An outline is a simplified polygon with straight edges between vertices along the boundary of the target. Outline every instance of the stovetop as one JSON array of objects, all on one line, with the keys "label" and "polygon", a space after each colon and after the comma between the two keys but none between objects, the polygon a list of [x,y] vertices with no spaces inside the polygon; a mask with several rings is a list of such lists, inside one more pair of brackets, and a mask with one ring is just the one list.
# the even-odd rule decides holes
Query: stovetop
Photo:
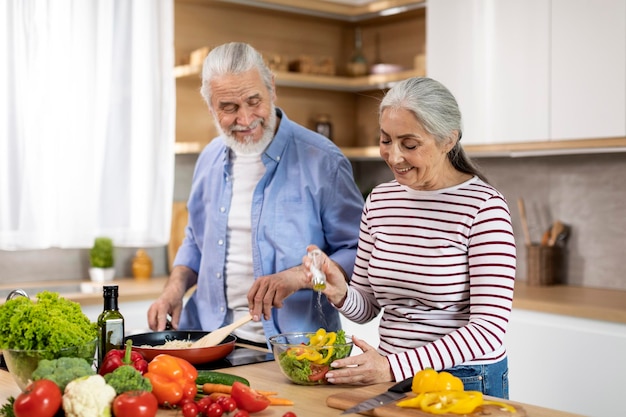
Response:
[{"label": "stovetop", "polygon": [[216,361],[214,361],[204,364],[195,365],[197,369],[210,370],[218,369],[257,363],[266,362],[274,360],[274,355],[270,352],[264,352],[239,346],[235,346],[235,348],[226,358]]}]

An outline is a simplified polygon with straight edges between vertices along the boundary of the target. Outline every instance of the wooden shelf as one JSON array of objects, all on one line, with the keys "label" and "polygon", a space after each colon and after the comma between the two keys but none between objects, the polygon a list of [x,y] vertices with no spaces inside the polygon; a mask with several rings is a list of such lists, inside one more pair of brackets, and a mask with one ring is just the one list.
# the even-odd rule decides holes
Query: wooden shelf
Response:
[{"label": "wooden shelf", "polygon": [[[355,3],[345,4],[336,2],[328,1],[294,0],[218,0],[224,3],[228,3],[264,9],[283,11],[298,14],[314,16],[345,21],[356,22],[367,20],[380,16],[387,16],[404,12],[418,8],[422,8],[426,6],[426,0],[373,0],[363,4]],[[202,4],[213,0],[175,0],[182,3],[197,3]]]},{"label": "wooden shelf", "polygon": [[[626,137],[618,137],[616,138],[582,139],[578,140],[560,140],[536,142],[503,143],[499,144],[479,145],[467,145],[463,147],[470,157],[525,157],[559,155],[586,154],[613,153],[626,152]],[[342,148],[343,153],[351,160],[371,160],[380,159],[379,150],[378,146],[369,146],[367,147],[358,147]]]},{"label": "wooden shelf", "polygon": [[[359,77],[333,76],[314,75],[289,72],[275,72],[276,78],[276,85],[288,87],[317,89],[319,90],[353,92],[368,91],[388,88],[394,83],[411,77],[420,76],[424,76],[423,71],[413,70],[408,70],[395,73],[385,74],[376,74]],[[199,77],[201,72],[201,66],[184,65],[174,67],[174,74],[177,79],[195,77]]]},{"label": "wooden shelf", "polygon": [[[468,145],[464,147],[469,156],[474,157],[525,157],[558,155],[615,153],[626,152],[626,137],[612,138],[588,139],[537,142],[481,145]],[[378,146],[368,146],[366,147],[341,147],[342,152],[351,160],[375,160],[380,158]],[[177,142],[175,146],[175,154],[192,154],[199,153],[206,144],[195,142]]]}]

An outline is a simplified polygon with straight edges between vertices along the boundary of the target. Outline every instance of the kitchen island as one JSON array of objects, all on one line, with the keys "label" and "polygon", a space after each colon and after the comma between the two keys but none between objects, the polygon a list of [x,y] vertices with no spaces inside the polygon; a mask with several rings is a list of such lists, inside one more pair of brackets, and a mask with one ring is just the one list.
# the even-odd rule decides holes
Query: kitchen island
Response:
[{"label": "kitchen island", "polygon": [[[329,385],[308,387],[293,384],[282,375],[276,363],[272,361],[223,369],[221,371],[244,377],[249,380],[253,388],[278,392],[280,397],[294,400],[294,406],[272,406],[261,412],[253,414],[253,416],[264,417],[279,417],[288,411],[292,411],[299,417],[333,417],[341,415],[342,410],[329,407],[326,403],[328,397],[340,395],[344,393],[354,393],[358,392],[374,395],[385,391],[391,384],[380,384],[366,387],[338,386]],[[522,408],[527,417],[581,417],[576,414],[562,412],[532,405],[512,402],[510,403]],[[17,396],[20,391],[8,372],[0,369],[0,403],[4,404],[9,396]],[[181,416],[180,412],[162,409],[158,412],[157,417],[170,417]],[[375,410],[364,415],[379,416],[389,416],[389,414],[380,414]],[[416,410],[406,410],[417,417],[426,415]]]}]

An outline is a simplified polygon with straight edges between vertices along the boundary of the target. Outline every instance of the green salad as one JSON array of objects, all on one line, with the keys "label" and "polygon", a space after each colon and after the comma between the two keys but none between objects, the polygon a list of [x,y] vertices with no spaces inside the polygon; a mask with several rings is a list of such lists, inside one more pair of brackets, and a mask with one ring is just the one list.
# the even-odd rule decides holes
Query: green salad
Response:
[{"label": "green salad", "polygon": [[83,313],[79,304],[61,297],[57,292],[43,291],[36,295],[36,301],[26,297],[19,297],[9,300],[0,306],[0,349],[29,350],[45,350],[53,356],[66,348],[83,346],[97,339],[97,324],[91,322],[87,316]]},{"label": "green salad", "polygon": [[279,355],[279,362],[282,370],[291,380],[297,383],[310,385],[326,383],[325,378],[326,373],[331,369],[330,365],[335,359],[339,359],[349,356],[353,345],[347,343],[344,330],[339,330],[336,332],[326,332],[324,329],[320,329],[315,333],[307,335],[309,339],[308,343],[290,347]]}]

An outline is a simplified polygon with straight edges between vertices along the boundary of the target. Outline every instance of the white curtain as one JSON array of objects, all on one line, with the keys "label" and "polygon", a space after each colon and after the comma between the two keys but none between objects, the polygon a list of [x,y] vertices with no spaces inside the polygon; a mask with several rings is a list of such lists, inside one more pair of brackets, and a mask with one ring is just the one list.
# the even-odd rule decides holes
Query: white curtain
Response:
[{"label": "white curtain", "polygon": [[155,246],[167,244],[169,237],[173,189],[175,108],[173,0],[4,0],[0,6],[0,250],[90,247],[95,236],[110,236],[116,246]]}]

